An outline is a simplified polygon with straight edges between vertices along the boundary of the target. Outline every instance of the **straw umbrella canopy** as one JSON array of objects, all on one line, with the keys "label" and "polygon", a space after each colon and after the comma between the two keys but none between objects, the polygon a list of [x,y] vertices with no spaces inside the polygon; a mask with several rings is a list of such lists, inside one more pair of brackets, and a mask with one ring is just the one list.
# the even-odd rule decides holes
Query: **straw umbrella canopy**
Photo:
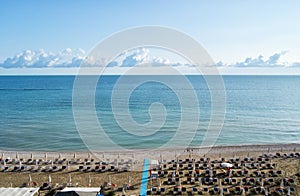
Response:
[{"label": "straw umbrella canopy", "polygon": [[220,194],[218,195],[223,196],[223,188],[221,187],[219,187],[220,193]]},{"label": "straw umbrella canopy", "polygon": [[260,171],[261,169],[259,164],[257,164],[257,170]]},{"label": "straw umbrella canopy", "polygon": [[135,153],[132,154],[133,162],[131,164],[131,170],[134,170],[135,166]]},{"label": "straw umbrella canopy", "polygon": [[218,180],[218,184],[219,188],[222,188],[222,181],[220,180]]},{"label": "straw umbrella canopy", "polygon": [[69,174],[68,179],[68,185],[70,186],[72,182],[71,174]]},{"label": "straw umbrella canopy", "polygon": [[32,179],[30,173],[28,176],[28,186],[31,186],[32,182]]},{"label": "straw umbrella canopy", "polygon": [[91,177],[89,174],[88,179],[88,187],[91,187],[91,181],[92,183]]},{"label": "straw umbrella canopy", "polygon": [[160,153],[160,158],[161,164],[163,161],[163,159],[161,151]]},{"label": "straw umbrella canopy", "polygon": [[67,162],[66,169],[69,170],[69,161],[67,159]]},{"label": "straw umbrella canopy", "polygon": [[159,183],[158,184],[159,187],[161,187],[161,180],[162,179],[158,178]]},{"label": "straw umbrella canopy", "polygon": [[[194,176],[195,172],[195,167],[196,169],[195,164],[194,162],[192,166],[192,171],[191,175]],[[179,168],[179,164],[177,164],[178,166]]]},{"label": "straw umbrella canopy", "polygon": [[232,176],[232,171],[233,173],[232,169],[230,169],[229,174],[229,178],[233,177]]},{"label": "straw umbrella canopy", "polygon": [[126,194],[124,186],[122,189],[122,196],[125,196]]},{"label": "straw umbrella canopy", "polygon": [[52,182],[51,175],[49,173],[48,178],[48,183],[51,184]]},{"label": "straw umbrella canopy", "polygon": [[213,170],[211,169],[209,169],[209,175],[211,179],[213,176]]},{"label": "straw umbrella canopy", "polygon": [[132,177],[128,176],[128,182],[129,186],[131,183],[131,178]]},{"label": "straw umbrella canopy", "polygon": [[242,188],[243,184],[242,179],[240,182],[240,185]]},{"label": "straw umbrella canopy", "polygon": [[179,177],[179,180],[177,184],[177,186],[181,186],[181,179]]},{"label": "straw umbrella canopy", "polygon": [[268,196],[268,188],[266,188],[265,191],[265,196]]},{"label": "straw umbrella canopy", "polygon": [[282,178],[280,185],[280,189],[283,189],[284,187],[284,182]]},{"label": "straw umbrella canopy", "polygon": [[290,185],[289,187],[288,185],[287,190],[287,195],[291,195]]},{"label": "straw umbrella canopy", "polygon": [[108,183],[111,183],[111,177],[112,176],[108,175]]},{"label": "straw umbrella canopy", "polygon": [[242,194],[240,195],[245,196],[246,196],[246,193],[244,187],[242,190]]}]

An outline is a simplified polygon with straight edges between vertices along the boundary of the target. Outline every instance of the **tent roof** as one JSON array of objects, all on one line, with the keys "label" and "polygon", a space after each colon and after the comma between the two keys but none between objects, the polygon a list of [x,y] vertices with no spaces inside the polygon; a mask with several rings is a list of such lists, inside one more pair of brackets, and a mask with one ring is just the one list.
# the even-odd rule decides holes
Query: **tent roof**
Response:
[{"label": "tent roof", "polygon": [[152,165],[159,165],[159,164],[158,160],[151,160],[150,163]]},{"label": "tent roof", "polygon": [[225,163],[221,163],[221,167],[226,167],[230,168],[233,167],[233,164],[224,162]]},{"label": "tent roof", "polygon": [[60,191],[61,192],[67,192],[71,191],[80,192],[97,192],[101,189],[98,187],[89,187],[91,188],[87,187],[67,187]]},{"label": "tent roof", "polygon": [[36,193],[38,192],[39,188],[0,188],[0,196],[32,196]]},{"label": "tent roof", "polygon": [[57,192],[55,196],[86,196],[95,196],[96,194],[100,189],[99,187],[95,187],[91,188],[87,187],[66,187],[66,188],[58,192]]}]

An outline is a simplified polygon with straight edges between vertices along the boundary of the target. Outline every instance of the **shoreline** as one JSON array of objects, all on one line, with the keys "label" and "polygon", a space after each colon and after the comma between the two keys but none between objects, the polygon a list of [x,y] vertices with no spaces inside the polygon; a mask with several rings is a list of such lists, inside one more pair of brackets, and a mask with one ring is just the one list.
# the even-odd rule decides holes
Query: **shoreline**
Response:
[{"label": "shoreline", "polygon": [[[223,154],[224,156],[229,153],[235,153],[237,157],[239,153],[244,154],[247,152],[251,154],[266,153],[270,153],[288,151],[300,151],[300,143],[282,144],[278,143],[276,144],[262,144],[230,145],[206,147],[198,147],[200,148],[193,147],[185,148],[163,149],[159,149],[149,150],[145,149],[129,150],[117,150],[97,151],[93,152],[87,151],[61,151],[63,152],[55,151],[28,151],[6,150],[0,150],[0,154],[4,155],[6,157],[14,157],[19,156],[19,158],[29,158],[32,156],[35,158],[43,158],[47,155],[47,158],[58,158],[59,156],[62,158],[74,158],[74,156],[77,158],[83,158],[92,157],[97,159],[106,158],[115,158],[116,156],[121,159],[131,157],[134,159],[142,161],[144,158],[157,159],[163,156],[167,159],[174,157],[178,157],[182,155],[187,155],[192,152],[193,155],[206,156],[213,156]],[[147,153],[147,156],[144,154]]]}]

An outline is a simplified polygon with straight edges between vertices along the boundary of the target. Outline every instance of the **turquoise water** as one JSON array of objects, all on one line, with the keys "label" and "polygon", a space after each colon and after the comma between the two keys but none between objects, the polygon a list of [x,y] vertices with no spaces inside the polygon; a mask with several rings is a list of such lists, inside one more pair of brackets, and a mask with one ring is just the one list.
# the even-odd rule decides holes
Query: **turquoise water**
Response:
[{"label": "turquoise water", "polygon": [[[74,76],[0,76],[0,149],[11,150],[69,151],[74,150],[87,150],[78,133],[73,116],[72,105],[72,95]],[[224,124],[216,145],[259,144],[276,143],[300,143],[300,76],[223,76],[226,92],[226,112]],[[105,131],[113,141],[126,148],[140,148],[157,147],[162,145],[173,137],[180,123],[181,114],[180,101],[172,89],[165,85],[157,82],[148,82],[137,87],[130,96],[129,103],[129,109],[133,119],[138,123],[147,123],[150,119],[148,109],[152,102],[160,102],[165,106],[167,114],[166,121],[156,134],[145,137],[129,134],[120,127],[114,117],[111,107],[111,93],[119,76],[101,76],[95,95],[95,105],[98,119]],[[199,146],[208,127],[211,109],[211,96],[206,83],[201,76],[186,76],[194,88],[199,100],[200,120],[197,132],[191,145]],[[189,89],[182,88],[176,90],[187,91]],[[140,76],[127,76],[133,78],[128,81]],[[157,76],[161,77],[177,77],[175,76]],[[176,146],[180,148],[180,140]],[[197,111],[192,108],[191,113]],[[185,132],[189,133],[188,127]],[[101,147],[101,140],[98,145]]]}]

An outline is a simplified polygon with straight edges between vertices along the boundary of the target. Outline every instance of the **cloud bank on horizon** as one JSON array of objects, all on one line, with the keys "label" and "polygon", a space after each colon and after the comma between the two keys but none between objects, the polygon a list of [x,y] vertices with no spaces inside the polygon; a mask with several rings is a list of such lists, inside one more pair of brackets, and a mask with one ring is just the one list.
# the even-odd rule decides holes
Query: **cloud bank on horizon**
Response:
[{"label": "cloud bank on horizon", "polygon": [[[88,66],[105,66],[107,62],[107,59],[95,60],[87,57],[87,53],[82,49],[72,49],[68,48],[64,50],[57,53],[49,52],[42,50],[34,51],[30,50],[26,50],[21,52],[10,58],[8,58],[1,63],[0,62],[0,67],[5,68],[74,68],[78,67],[83,63]],[[148,49],[144,48],[140,48],[131,53],[125,52],[118,57],[123,56],[123,58],[111,62],[106,66],[111,67],[130,67],[135,66],[139,64],[151,64],[151,66],[161,66],[165,65],[178,66],[194,66],[190,64],[184,64],[180,62],[172,62],[169,58],[157,57],[151,55]],[[282,52],[276,53],[266,58],[262,54],[255,58],[251,57],[246,58],[244,61],[231,64],[227,64],[220,61],[215,66],[222,67],[228,67],[232,68],[236,67],[240,68],[245,67],[245,68],[254,67],[300,67],[300,62],[296,62],[290,63],[280,61],[280,58],[288,52],[283,51]]]},{"label": "cloud bank on horizon", "polygon": [[4,62],[0,63],[0,67],[7,68],[28,68],[61,67],[79,67],[83,59],[85,59],[86,53],[84,50],[80,49],[73,50],[69,48],[66,49],[56,54],[51,52],[48,52],[42,49],[37,51],[27,50],[21,52],[10,58],[7,58]]}]

